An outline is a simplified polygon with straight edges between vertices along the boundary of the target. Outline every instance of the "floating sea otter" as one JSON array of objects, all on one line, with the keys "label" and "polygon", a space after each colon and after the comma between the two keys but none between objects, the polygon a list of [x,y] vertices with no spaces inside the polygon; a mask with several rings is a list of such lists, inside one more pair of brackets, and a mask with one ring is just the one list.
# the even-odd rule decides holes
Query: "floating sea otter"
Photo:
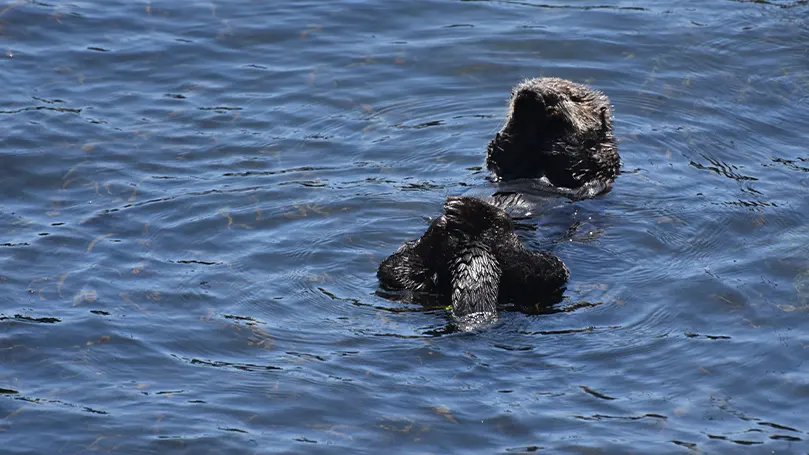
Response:
[{"label": "floating sea otter", "polygon": [[612,108],[606,95],[587,86],[558,78],[536,78],[523,81],[513,88],[505,124],[488,146],[486,157],[486,167],[493,173],[496,182],[524,178],[545,178],[554,188],[575,198],[590,197],[609,191],[621,165],[615,138],[612,131]]},{"label": "floating sea otter", "polygon": [[558,257],[548,252],[535,252],[526,250],[516,235],[511,217],[501,209],[481,200],[469,197],[448,197],[444,205],[444,214],[434,220],[420,239],[406,242],[380,264],[377,274],[382,284],[391,289],[413,291],[436,294],[451,298],[452,314],[462,321],[485,321],[496,317],[497,303],[507,301],[532,304],[560,295],[569,277],[569,270]]}]

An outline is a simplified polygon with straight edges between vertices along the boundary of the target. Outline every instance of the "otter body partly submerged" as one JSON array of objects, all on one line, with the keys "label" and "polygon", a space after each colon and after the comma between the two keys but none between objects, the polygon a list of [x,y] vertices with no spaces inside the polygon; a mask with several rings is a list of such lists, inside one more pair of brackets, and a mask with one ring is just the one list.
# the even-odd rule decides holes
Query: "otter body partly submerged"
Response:
[{"label": "otter body partly submerged", "polygon": [[444,207],[444,214],[434,220],[420,239],[407,242],[381,263],[377,273],[382,284],[389,288],[437,294],[450,297],[453,314],[458,317],[480,314],[494,314],[499,301],[513,301],[533,304],[560,293],[569,277],[568,270],[562,261],[552,253],[527,251],[515,234],[512,218],[501,209],[481,200],[468,197],[448,197]]},{"label": "otter body partly submerged", "polygon": [[609,191],[621,165],[615,138],[612,131],[612,108],[606,95],[587,86],[558,78],[537,78],[526,80],[514,87],[509,103],[509,109],[504,126],[489,143],[486,156],[486,167],[494,174],[495,180],[513,180],[523,178],[544,178],[552,186],[571,196],[586,197]]}]

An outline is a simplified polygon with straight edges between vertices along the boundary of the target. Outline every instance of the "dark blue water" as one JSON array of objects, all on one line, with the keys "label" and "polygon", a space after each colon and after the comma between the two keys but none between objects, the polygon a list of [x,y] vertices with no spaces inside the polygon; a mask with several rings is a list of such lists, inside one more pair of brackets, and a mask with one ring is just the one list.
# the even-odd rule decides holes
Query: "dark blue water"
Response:
[{"label": "dark blue water", "polygon": [[[809,449],[809,215],[809,8],[805,1],[435,1],[241,1],[229,2],[10,2],[0,10],[0,261],[0,437],[3,454],[504,453],[807,453]],[[625,172],[608,195],[576,203],[560,198],[532,219],[537,230],[520,232],[527,244],[559,254],[573,274],[563,302],[551,313],[504,312],[495,326],[475,333],[453,333],[449,313],[377,296],[376,265],[403,242],[421,235],[447,195],[489,189],[482,166],[486,144],[501,125],[510,88],[522,78],[544,75],[588,83],[611,96]]]}]

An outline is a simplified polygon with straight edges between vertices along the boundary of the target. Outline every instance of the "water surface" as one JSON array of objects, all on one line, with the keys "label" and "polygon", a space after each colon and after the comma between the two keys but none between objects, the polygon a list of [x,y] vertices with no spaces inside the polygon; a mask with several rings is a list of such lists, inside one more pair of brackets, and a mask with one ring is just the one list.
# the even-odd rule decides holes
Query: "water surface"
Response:
[{"label": "water surface", "polygon": [[[809,113],[809,8],[804,1],[607,2],[583,1],[241,1],[231,2],[11,2],[1,9],[0,140],[0,428],[6,453],[537,453],[805,453],[809,450],[807,350],[809,346],[809,202]],[[587,82],[611,96],[625,172],[608,195],[576,203],[559,198],[531,220],[538,229],[520,232],[527,244],[559,254],[571,270],[570,286],[556,312],[536,314],[504,310],[497,325],[474,333],[454,333],[448,311],[399,302],[377,295],[376,265],[404,241],[420,236],[447,196],[487,187],[482,166],[486,143],[501,125],[510,88],[523,78],[544,75]]]}]

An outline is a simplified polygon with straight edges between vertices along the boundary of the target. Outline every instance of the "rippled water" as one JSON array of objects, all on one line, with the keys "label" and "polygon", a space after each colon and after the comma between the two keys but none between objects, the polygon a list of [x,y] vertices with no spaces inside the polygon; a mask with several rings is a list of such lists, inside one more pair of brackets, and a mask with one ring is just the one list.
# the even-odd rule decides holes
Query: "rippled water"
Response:
[{"label": "rippled water", "polygon": [[[5,453],[600,453],[806,453],[809,449],[805,405],[809,392],[809,236],[807,190],[809,183],[809,8],[805,1],[606,2],[584,0],[351,2],[11,2],[1,9],[0,184],[0,429]],[[377,294],[376,265],[403,242],[421,234],[447,195],[492,190],[481,169],[486,144],[501,124],[510,87],[522,78],[543,75],[589,83],[611,96],[625,172],[608,195],[575,203],[559,198],[530,220],[538,229],[520,231],[529,246],[553,250],[570,267],[572,278],[559,311],[539,314],[505,311],[496,326],[473,333],[452,332],[448,311],[389,300]]]}]

